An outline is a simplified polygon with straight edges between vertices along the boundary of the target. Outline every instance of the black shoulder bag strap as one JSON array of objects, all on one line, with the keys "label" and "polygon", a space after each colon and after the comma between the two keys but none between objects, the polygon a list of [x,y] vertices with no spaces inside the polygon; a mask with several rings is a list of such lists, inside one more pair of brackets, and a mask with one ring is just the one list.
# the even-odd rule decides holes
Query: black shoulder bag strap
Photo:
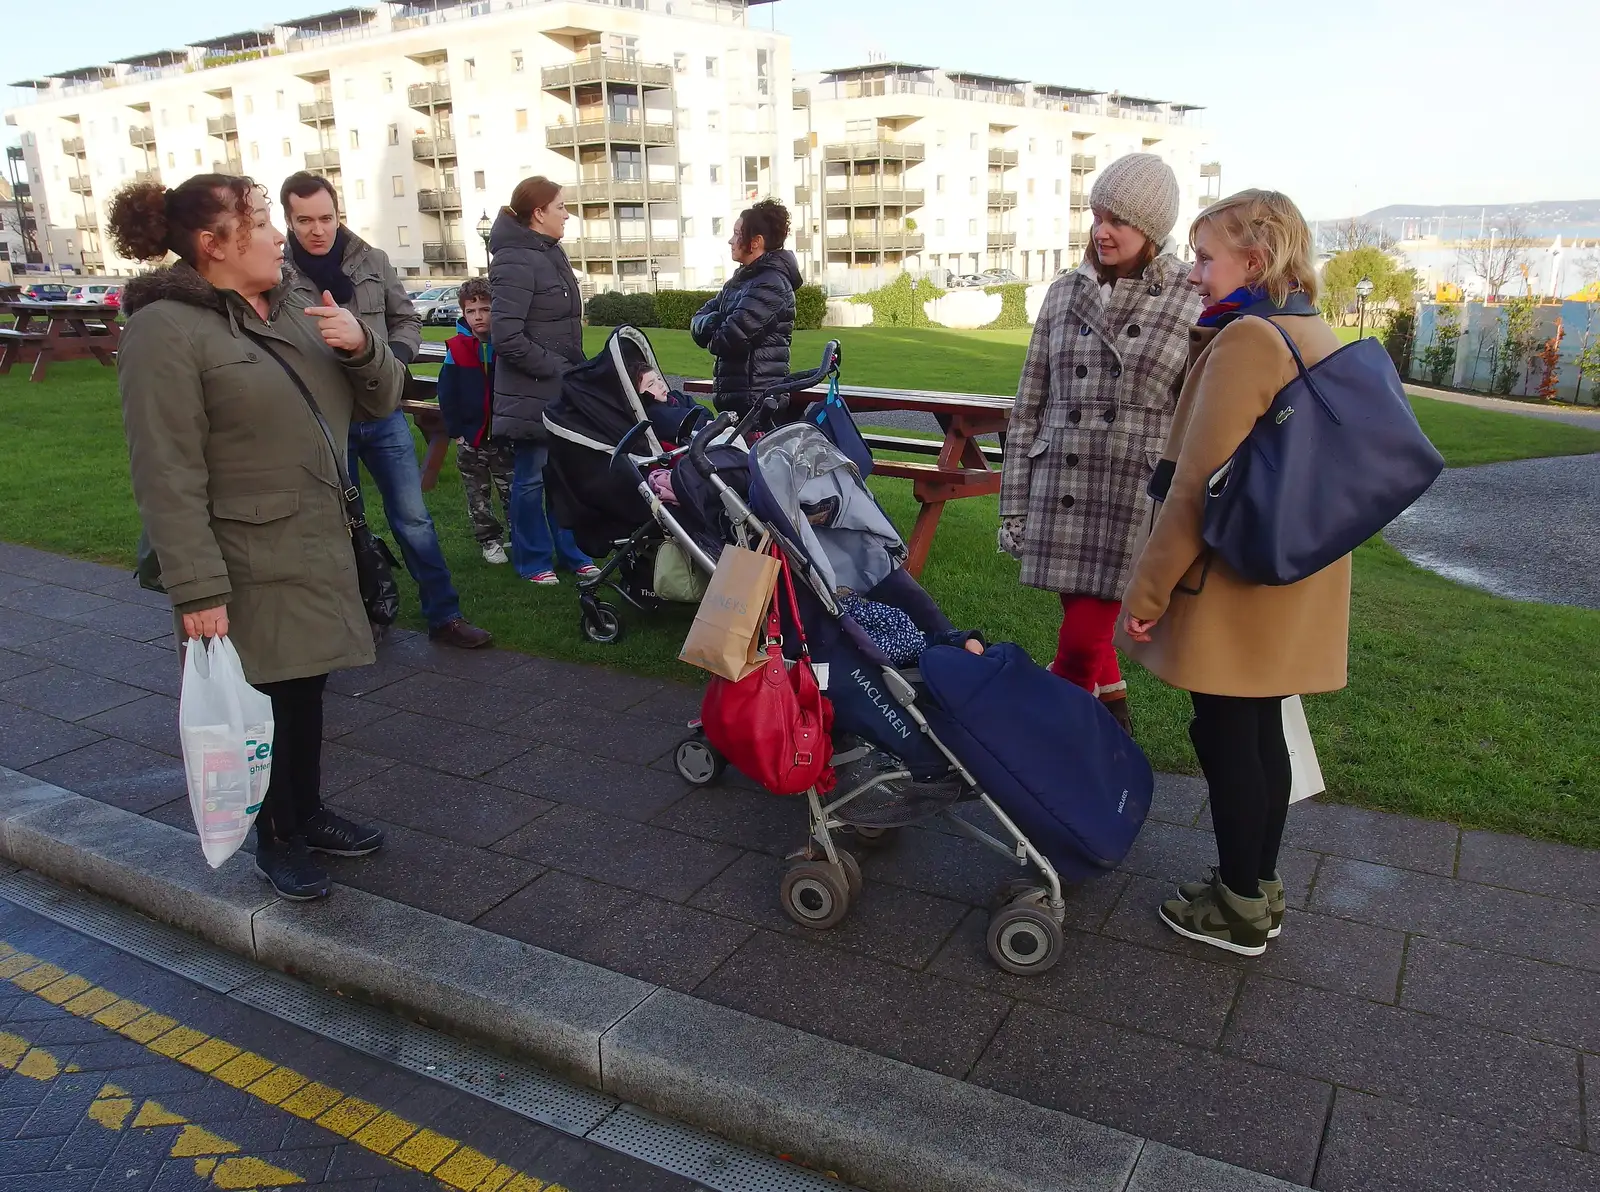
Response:
[{"label": "black shoulder bag strap", "polygon": [[361,597],[370,621],[378,625],[391,625],[398,615],[399,592],[392,571],[398,565],[386,543],[371,532],[361,507],[359,491],[352,482],[346,468],[345,460],[309,388],[298,373],[268,340],[241,326],[240,330],[280,365],[303,397],[332,453],[340,486],[345,523],[352,542]]}]

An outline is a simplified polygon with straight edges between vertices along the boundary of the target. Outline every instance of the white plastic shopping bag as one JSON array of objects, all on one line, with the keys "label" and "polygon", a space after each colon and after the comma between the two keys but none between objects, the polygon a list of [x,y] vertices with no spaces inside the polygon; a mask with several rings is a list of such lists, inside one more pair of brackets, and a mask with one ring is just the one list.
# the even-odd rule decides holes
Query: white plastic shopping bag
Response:
[{"label": "white plastic shopping bag", "polygon": [[270,779],[274,725],[270,698],[248,685],[236,650],[225,636],[204,642],[192,637],[187,644],[179,710],[179,727],[191,809],[206,860],[215,869],[240,848],[259,810]]},{"label": "white plastic shopping bag", "polygon": [[1326,788],[1310,733],[1301,697],[1295,696],[1283,700],[1283,726],[1291,760],[1292,780],[1290,800],[1293,803],[1323,792]]}]

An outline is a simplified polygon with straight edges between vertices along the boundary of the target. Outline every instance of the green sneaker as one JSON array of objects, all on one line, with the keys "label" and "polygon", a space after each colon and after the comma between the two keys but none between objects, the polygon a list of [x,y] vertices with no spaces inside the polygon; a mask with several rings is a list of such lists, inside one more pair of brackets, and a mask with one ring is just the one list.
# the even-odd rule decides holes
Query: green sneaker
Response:
[{"label": "green sneaker", "polygon": [[[1277,938],[1281,933],[1286,907],[1284,885],[1280,876],[1270,880],[1261,880],[1259,884],[1263,895],[1267,898],[1271,916],[1271,927],[1268,932],[1268,938]],[[1183,883],[1178,888],[1178,898],[1188,903],[1210,888],[1211,884],[1218,879],[1218,871],[1214,866],[1203,881]]]},{"label": "green sneaker", "polygon": [[1215,880],[1191,901],[1171,900],[1162,905],[1159,912],[1162,921],[1175,932],[1187,938],[1244,956],[1258,956],[1265,952],[1271,918],[1266,896],[1248,899],[1238,897],[1219,880]]}]

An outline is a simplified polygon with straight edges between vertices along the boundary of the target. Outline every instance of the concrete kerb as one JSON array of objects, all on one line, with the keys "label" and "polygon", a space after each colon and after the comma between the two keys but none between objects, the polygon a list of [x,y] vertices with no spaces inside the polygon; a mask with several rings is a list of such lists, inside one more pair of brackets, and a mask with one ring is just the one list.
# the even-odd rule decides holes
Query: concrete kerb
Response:
[{"label": "concrete kerb", "polygon": [[242,857],[211,871],[187,833],[0,767],[0,855],[22,866],[102,895],[266,965],[396,1006],[436,1026],[480,1038],[621,1099],[758,1149],[795,1156],[876,1192],[1183,1192],[1210,1187],[1275,1192],[1292,1186],[791,1028],[772,1023],[350,888],[321,904],[288,904],[271,895]]}]

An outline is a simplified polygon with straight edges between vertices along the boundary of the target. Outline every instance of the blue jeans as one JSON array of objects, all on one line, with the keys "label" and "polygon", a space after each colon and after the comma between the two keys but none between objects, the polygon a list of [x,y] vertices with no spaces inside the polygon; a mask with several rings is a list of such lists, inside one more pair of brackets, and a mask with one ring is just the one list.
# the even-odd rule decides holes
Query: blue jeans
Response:
[{"label": "blue jeans", "polygon": [[573,571],[592,564],[592,560],[579,549],[570,530],[559,528],[551,517],[545,501],[543,471],[548,453],[545,443],[525,439],[517,441],[509,518],[511,525],[512,561],[519,576],[528,579],[540,573],[553,570],[557,554],[562,565]]},{"label": "blue jeans", "polygon": [[353,484],[359,486],[359,465],[364,462],[382,496],[387,520],[404,562],[419,589],[421,607],[430,628],[438,628],[461,617],[459,599],[432,520],[421,494],[421,473],[408,419],[398,410],[380,421],[351,421],[348,439],[349,458],[347,466]]}]

